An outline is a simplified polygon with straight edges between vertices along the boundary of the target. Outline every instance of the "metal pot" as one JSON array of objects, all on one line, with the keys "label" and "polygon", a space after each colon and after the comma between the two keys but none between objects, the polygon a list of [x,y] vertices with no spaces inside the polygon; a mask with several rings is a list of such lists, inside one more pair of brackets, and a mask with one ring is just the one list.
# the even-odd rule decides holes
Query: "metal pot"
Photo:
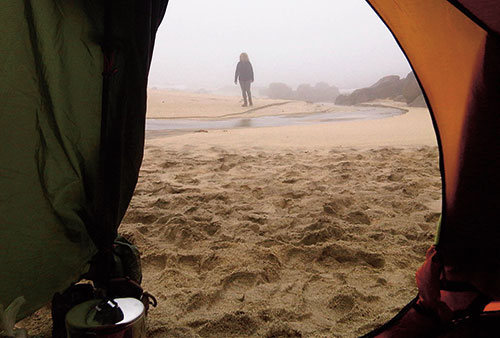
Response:
[{"label": "metal pot", "polygon": [[66,328],[68,338],[146,338],[145,313],[145,309],[142,302],[134,298],[118,298],[113,300],[107,301],[100,299],[89,300],[74,307],[66,314]]}]

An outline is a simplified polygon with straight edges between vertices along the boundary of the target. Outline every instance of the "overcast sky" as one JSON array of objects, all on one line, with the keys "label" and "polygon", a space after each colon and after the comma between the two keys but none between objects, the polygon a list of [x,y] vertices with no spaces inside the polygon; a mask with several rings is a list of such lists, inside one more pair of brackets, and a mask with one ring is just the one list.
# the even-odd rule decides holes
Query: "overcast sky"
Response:
[{"label": "overcast sky", "polygon": [[357,88],[370,85],[383,76],[393,74],[404,76],[410,71],[407,61],[386,27],[364,0],[170,0],[164,20],[158,32],[150,75],[149,86],[180,87],[209,90],[233,84],[234,70],[241,52],[247,52],[253,65],[255,73],[255,86],[266,86],[272,82],[284,82],[295,88],[300,83],[314,84],[321,81],[343,88]]}]

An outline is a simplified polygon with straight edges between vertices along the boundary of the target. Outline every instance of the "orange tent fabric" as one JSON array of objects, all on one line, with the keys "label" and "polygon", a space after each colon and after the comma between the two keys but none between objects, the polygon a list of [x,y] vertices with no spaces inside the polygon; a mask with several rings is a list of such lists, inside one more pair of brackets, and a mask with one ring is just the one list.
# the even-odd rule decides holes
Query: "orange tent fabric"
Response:
[{"label": "orange tent fabric", "polygon": [[[457,314],[451,304],[458,304],[467,291],[477,295],[477,299],[468,305],[466,311],[473,311],[477,315],[482,312],[495,312],[497,308],[493,302],[485,308],[483,303],[500,298],[500,225],[498,214],[500,202],[500,61],[500,0],[367,0],[391,31],[407,57],[422,88],[432,116],[440,150],[440,163],[443,186],[442,218],[436,246],[430,248],[425,262],[417,273],[418,296],[392,320],[380,328],[366,335],[371,338],[400,337],[435,337]],[[498,318],[493,318],[489,326],[484,322],[477,326],[487,333],[495,329]],[[443,291],[453,283],[466,289],[452,291],[443,299]],[[473,325],[467,333],[458,327],[460,337],[477,336]]]},{"label": "orange tent fabric", "polygon": [[369,2],[391,30],[410,62],[425,93],[432,115],[440,147],[443,184],[443,215],[438,248],[445,260],[446,265],[453,266],[458,273],[473,279],[477,287],[500,294],[500,252],[499,219],[496,212],[500,209],[500,87],[500,42],[498,33],[500,28],[500,2],[491,0],[459,1],[429,0],[369,0]]}]

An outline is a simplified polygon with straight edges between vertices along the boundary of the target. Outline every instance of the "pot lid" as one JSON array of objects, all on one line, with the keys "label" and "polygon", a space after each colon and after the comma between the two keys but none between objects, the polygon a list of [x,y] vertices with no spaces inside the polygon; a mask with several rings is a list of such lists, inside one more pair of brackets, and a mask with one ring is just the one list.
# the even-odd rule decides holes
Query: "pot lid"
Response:
[{"label": "pot lid", "polygon": [[[142,302],[134,298],[117,298],[111,301],[106,301],[102,299],[95,299],[87,301],[73,307],[66,315],[66,323],[68,327],[81,329],[92,328],[101,328],[112,326],[119,326],[128,324],[133,322],[140,318],[144,312],[144,306]],[[99,317],[100,312],[103,307],[119,307],[115,310],[124,314],[117,317],[119,319],[115,322],[109,323],[110,322],[104,323]]]}]

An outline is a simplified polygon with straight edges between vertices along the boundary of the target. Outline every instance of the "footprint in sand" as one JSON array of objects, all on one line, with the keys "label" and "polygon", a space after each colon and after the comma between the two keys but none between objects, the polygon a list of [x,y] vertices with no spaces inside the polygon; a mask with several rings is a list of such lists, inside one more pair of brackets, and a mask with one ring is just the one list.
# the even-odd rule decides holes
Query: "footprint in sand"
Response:
[{"label": "footprint in sand", "polygon": [[303,338],[302,334],[298,331],[291,328],[287,326],[282,324],[282,325],[275,327],[272,328],[266,333],[265,338]]},{"label": "footprint in sand", "polygon": [[206,292],[200,291],[189,297],[185,305],[185,312],[191,312],[195,311],[204,307],[209,308],[216,304],[221,298],[220,291],[210,292]]},{"label": "footprint in sand", "polygon": [[237,271],[230,274],[224,278],[221,282],[224,290],[234,289],[239,291],[240,290],[249,289],[257,285],[273,282],[279,280],[279,268],[276,268],[271,265],[267,264],[262,270],[253,272],[254,271]]},{"label": "footprint in sand", "polygon": [[143,257],[142,258],[143,265],[154,270],[160,270],[158,271],[164,270],[167,264],[168,256],[165,254],[154,254]]},{"label": "footprint in sand", "polygon": [[256,285],[258,281],[258,276],[255,272],[242,271],[234,272],[227,276],[222,280],[222,284],[225,291],[226,290],[231,288],[242,289],[247,289],[252,287]]},{"label": "footprint in sand", "polygon": [[167,169],[175,166],[179,164],[178,162],[172,161],[164,161],[160,166],[165,169]]},{"label": "footprint in sand", "polygon": [[306,245],[307,246],[325,242],[331,239],[339,240],[343,238],[345,231],[338,227],[331,226],[327,228],[317,231],[311,232],[307,234],[300,240],[300,244]]},{"label": "footprint in sand", "polygon": [[370,253],[363,251],[359,251],[357,254],[360,258],[371,266],[375,268],[381,268],[385,266],[385,259],[382,254],[374,253]]},{"label": "footprint in sand", "polygon": [[221,226],[219,222],[213,222],[206,224],[203,226],[203,230],[210,236],[212,236],[216,234],[221,228]]},{"label": "footprint in sand", "polygon": [[361,211],[355,211],[349,213],[346,218],[346,221],[356,224],[361,224],[370,225],[371,221],[368,215],[365,213]]},{"label": "footprint in sand", "polygon": [[158,198],[157,200],[150,204],[150,206],[159,208],[163,209],[168,207],[169,206],[171,202],[163,198]]},{"label": "footprint in sand", "polygon": [[427,223],[437,223],[440,217],[441,217],[441,213],[436,212],[432,212],[427,214],[426,214],[424,218]]},{"label": "footprint in sand", "polygon": [[235,337],[248,336],[256,332],[259,327],[258,321],[242,311],[237,311],[237,312],[226,314],[221,318],[213,320],[209,320],[206,324],[202,326],[198,333],[202,337]]},{"label": "footprint in sand", "polygon": [[177,257],[177,261],[179,265],[183,266],[183,267],[191,269],[199,273],[201,264],[202,256],[200,255],[178,255]]},{"label": "footprint in sand", "polygon": [[382,268],[385,264],[385,258],[380,254],[376,253],[372,253],[366,252],[362,250],[355,250],[339,245],[335,244],[333,245],[329,245],[323,248],[320,255],[316,260],[319,264],[327,266],[335,265],[337,263],[351,263],[355,264],[360,263],[366,263],[374,268]]},{"label": "footprint in sand", "polygon": [[206,239],[205,235],[188,225],[180,224],[171,224],[166,228],[162,237],[168,241],[174,244],[179,247],[188,247],[202,240]]},{"label": "footprint in sand", "polygon": [[260,225],[262,225],[266,223],[268,218],[266,214],[250,214],[245,217],[245,219],[251,222],[256,223]]},{"label": "footprint in sand", "polygon": [[333,298],[329,300],[327,307],[340,314],[344,314],[350,311],[354,308],[355,304],[355,301],[353,296],[340,294],[333,297]]},{"label": "footprint in sand", "polygon": [[138,209],[131,211],[128,213],[125,221],[128,223],[139,223],[148,225],[153,223],[158,220],[158,215],[147,212],[144,212],[139,209]]}]

